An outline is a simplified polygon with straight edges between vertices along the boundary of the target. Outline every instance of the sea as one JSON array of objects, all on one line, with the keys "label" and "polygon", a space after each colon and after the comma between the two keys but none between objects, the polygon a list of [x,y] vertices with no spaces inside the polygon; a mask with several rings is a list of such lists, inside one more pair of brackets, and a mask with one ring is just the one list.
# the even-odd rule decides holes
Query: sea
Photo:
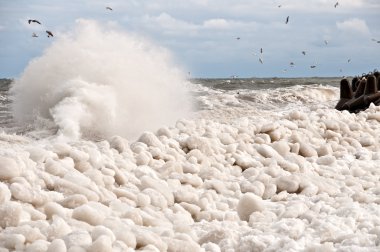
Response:
[{"label": "sea", "polygon": [[[344,77],[314,77],[292,78],[234,78],[188,78],[186,85],[188,92],[188,96],[191,101],[191,118],[196,118],[198,113],[205,117],[223,121],[244,116],[263,114],[270,111],[275,112],[286,111],[297,107],[303,105],[328,107],[333,108],[339,100],[339,90],[340,80]],[[23,125],[17,124],[12,115],[12,97],[9,93],[12,83],[12,79],[5,79],[0,79],[0,126],[9,132],[18,133],[25,133],[33,129],[33,125],[29,123]],[[140,133],[144,131],[143,126]]]},{"label": "sea", "polygon": [[[302,104],[315,105],[335,106],[335,102],[339,101],[339,93],[336,97],[339,88],[341,77],[319,78],[313,76],[308,78],[247,78],[191,79],[192,84],[198,85],[198,89],[193,92],[197,105],[197,110],[205,110],[218,108],[219,105],[236,109],[236,116],[243,116],[245,111],[249,110],[253,113],[262,113],[262,111],[276,110],[278,112],[296,107]],[[239,111],[244,112],[240,115]]]},{"label": "sea", "polygon": [[380,108],[372,104],[367,109],[356,114],[334,109],[339,99],[339,84],[342,77],[320,78],[189,78],[164,49],[140,38],[116,31],[109,31],[90,21],[82,21],[77,32],[56,40],[41,56],[32,60],[18,77],[11,80],[2,79],[0,85],[0,251],[202,251],[207,252],[234,251],[380,251]]}]

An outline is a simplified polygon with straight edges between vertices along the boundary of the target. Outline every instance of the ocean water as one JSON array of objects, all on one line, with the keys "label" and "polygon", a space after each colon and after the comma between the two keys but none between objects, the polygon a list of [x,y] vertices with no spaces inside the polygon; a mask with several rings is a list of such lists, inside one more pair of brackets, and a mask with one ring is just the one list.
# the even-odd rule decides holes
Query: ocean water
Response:
[{"label": "ocean water", "polygon": [[339,85],[341,78],[315,78],[268,78],[224,79],[192,79],[191,82],[193,84],[192,93],[195,99],[197,114],[201,114],[203,118],[208,118],[221,121],[229,121],[236,118],[255,116],[262,117],[279,115],[291,110],[298,109],[319,108],[334,108],[339,98]]},{"label": "ocean water", "polygon": [[[336,77],[326,78],[310,77],[308,78],[191,78],[183,81],[187,94],[184,113],[178,112],[177,119],[184,118],[198,118],[200,113],[204,117],[222,120],[241,117],[245,115],[260,114],[264,114],[268,111],[285,111],[301,105],[318,106],[316,105],[327,106],[333,108],[337,102],[340,94],[337,94],[341,77]],[[47,134],[54,133],[59,125],[49,122],[49,116],[43,116],[46,121],[41,123],[46,125],[38,124],[39,128],[34,128],[36,120],[41,120],[40,115],[34,117],[33,113],[39,113],[34,106],[26,106],[28,118],[33,120],[26,120],[27,126],[23,125],[22,127],[17,123],[13,114],[11,101],[13,97],[10,90],[12,86],[12,79],[3,79],[1,83],[0,125],[10,132],[19,133],[28,133],[31,129],[39,130],[53,128],[53,132],[47,132]],[[135,134],[123,135],[133,140],[146,129],[156,130],[161,123],[156,123],[156,128],[146,128],[142,124],[138,125]],[[98,131],[99,135],[93,134],[92,137],[99,138],[106,136],[101,132]],[[226,110],[235,113],[227,116]],[[245,113],[249,110],[250,114]],[[23,102],[20,106],[24,106]]]},{"label": "ocean water", "polygon": [[333,109],[339,98],[339,78],[188,79],[167,51],[144,39],[116,30],[110,30],[90,21],[83,20],[78,23],[77,30],[56,40],[40,57],[31,61],[22,74],[10,84],[0,82],[0,246],[5,251],[261,251],[379,251],[380,247],[380,108],[373,105],[356,115]]}]

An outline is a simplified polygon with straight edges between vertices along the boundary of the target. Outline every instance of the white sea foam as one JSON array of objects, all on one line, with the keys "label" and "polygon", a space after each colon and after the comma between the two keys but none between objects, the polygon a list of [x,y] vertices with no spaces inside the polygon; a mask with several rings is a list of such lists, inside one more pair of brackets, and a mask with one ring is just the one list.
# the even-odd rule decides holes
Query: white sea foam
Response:
[{"label": "white sea foam", "polygon": [[38,117],[53,119],[61,134],[72,139],[77,139],[83,134],[88,136],[95,135],[109,136],[113,134],[117,134],[128,137],[136,137],[141,130],[152,130],[161,125],[174,123],[176,119],[186,117],[191,108],[190,100],[185,87],[186,83],[183,72],[177,66],[168,52],[164,49],[154,45],[145,39],[126,33],[111,25],[100,26],[97,22],[86,20],[78,20],[76,29],[71,33],[57,37],[51,46],[46,50],[42,56],[31,61],[20,78],[15,81],[11,91],[14,95],[13,102],[13,116],[21,123],[31,122]]},{"label": "white sea foam", "polygon": [[[203,111],[198,119],[176,121],[175,127],[163,127],[155,134],[149,131],[141,134],[137,142],[129,143],[126,139],[116,136],[106,141],[96,142],[80,140],[70,144],[52,140],[48,143],[3,133],[0,148],[2,174],[0,188],[0,245],[10,250],[53,250],[59,247],[62,251],[75,250],[132,251],[136,250],[155,251],[252,251],[252,247],[259,251],[378,251],[380,244],[380,171],[378,167],[380,126],[376,115],[380,113],[380,108],[373,106],[357,115],[328,108],[300,107],[296,110],[281,113],[266,111],[265,119],[241,107],[234,107],[236,114],[246,113],[246,117],[227,120],[205,119],[206,113],[213,114],[213,110]],[[227,117],[231,108],[224,106]]]}]

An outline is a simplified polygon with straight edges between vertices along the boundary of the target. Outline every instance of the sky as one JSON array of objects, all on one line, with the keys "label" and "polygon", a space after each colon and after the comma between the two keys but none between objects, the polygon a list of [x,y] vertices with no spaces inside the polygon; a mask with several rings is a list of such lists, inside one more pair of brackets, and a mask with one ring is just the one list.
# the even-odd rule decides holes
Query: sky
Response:
[{"label": "sky", "polygon": [[[0,0],[0,77],[17,78],[32,59],[41,55],[57,37],[73,29],[77,19],[89,19],[104,23],[114,23],[127,32],[137,34],[148,38],[156,44],[168,49],[179,63],[195,78],[223,78],[233,76],[244,77],[305,77],[318,76],[322,77],[359,75],[380,68],[380,0],[340,0],[335,8],[336,0],[74,0]],[[52,38],[47,38],[44,30],[50,30],[56,35]],[[34,23],[28,24],[29,19],[39,20],[41,25]],[[39,37],[31,37],[34,31]],[[289,23],[285,22],[289,15]],[[108,11],[107,6],[113,9]]]}]

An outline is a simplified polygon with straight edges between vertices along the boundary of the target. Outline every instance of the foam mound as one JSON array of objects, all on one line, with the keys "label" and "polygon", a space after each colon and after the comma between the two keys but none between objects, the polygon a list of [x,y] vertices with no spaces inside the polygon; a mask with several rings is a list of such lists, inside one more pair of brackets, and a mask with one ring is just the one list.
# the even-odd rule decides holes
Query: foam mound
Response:
[{"label": "foam mound", "polygon": [[0,162],[0,246],[7,250],[50,251],[249,251],[254,248],[260,251],[267,249],[279,251],[300,250],[317,251],[354,249],[376,251],[380,245],[380,179],[379,161],[380,107],[372,106],[357,115],[330,109],[320,109],[308,112],[292,111],[283,115],[274,124],[270,119],[246,118],[237,119],[231,124],[202,119],[177,121],[174,127],[162,127],[156,132],[146,131],[134,142],[130,142],[118,135],[99,142],[82,141],[66,143],[57,140],[37,143],[25,137],[1,134]]}]

